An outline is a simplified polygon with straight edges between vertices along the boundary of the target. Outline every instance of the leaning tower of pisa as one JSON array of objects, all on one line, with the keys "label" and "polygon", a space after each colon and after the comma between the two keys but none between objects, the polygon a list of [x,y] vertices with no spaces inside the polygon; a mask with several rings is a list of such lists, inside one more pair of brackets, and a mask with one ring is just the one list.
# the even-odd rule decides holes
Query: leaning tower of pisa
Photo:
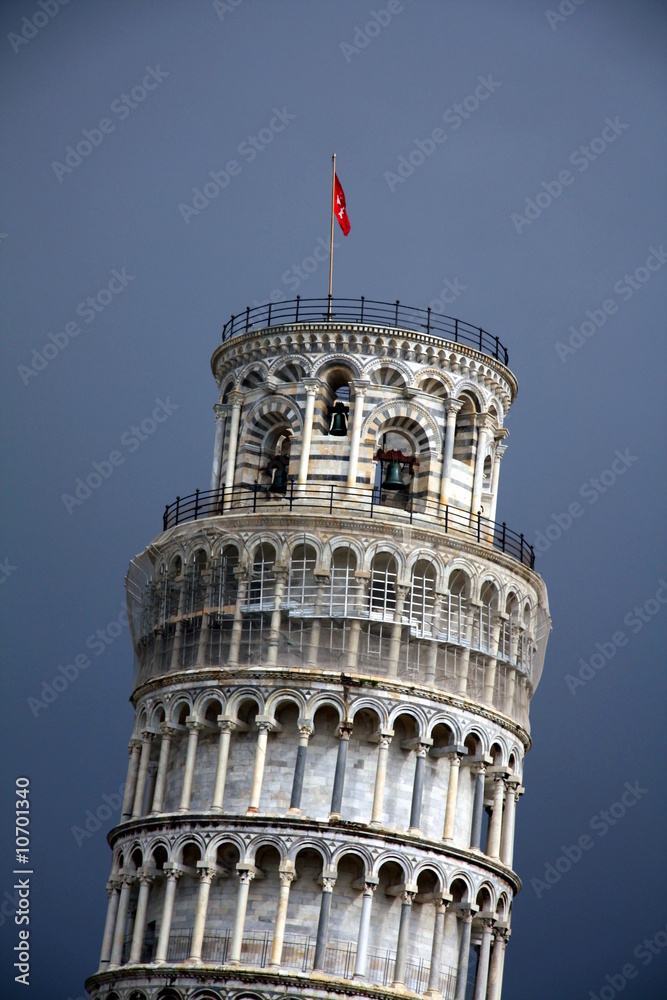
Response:
[{"label": "leaning tower of pisa", "polygon": [[417,994],[447,1000],[499,1000],[514,897],[521,885],[513,867],[514,828],[529,737],[529,704],[541,672],[550,623],[546,591],[522,535],[495,521],[500,467],[506,444],[505,417],[518,389],[502,343],[479,328],[423,310],[364,300],[301,300],[246,310],[228,321],[211,363],[219,392],[210,490],[183,493],[163,511],[161,531],[129,565],[127,592],[136,659],[128,776],[120,821],[109,833],[112,861],[99,969],[86,982],[94,1000],[267,1000],[286,995],[304,1000]]}]

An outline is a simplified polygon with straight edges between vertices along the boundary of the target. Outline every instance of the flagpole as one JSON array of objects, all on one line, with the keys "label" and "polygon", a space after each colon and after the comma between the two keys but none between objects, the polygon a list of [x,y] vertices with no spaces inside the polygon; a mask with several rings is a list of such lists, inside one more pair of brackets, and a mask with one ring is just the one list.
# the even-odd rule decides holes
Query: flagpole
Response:
[{"label": "flagpole", "polygon": [[335,190],[335,183],[336,169],[335,170],[336,157],[335,152],[332,156],[332,187],[331,210],[330,241],[329,285],[328,290],[328,320],[331,319],[332,279],[333,275],[333,259],[334,237]]}]

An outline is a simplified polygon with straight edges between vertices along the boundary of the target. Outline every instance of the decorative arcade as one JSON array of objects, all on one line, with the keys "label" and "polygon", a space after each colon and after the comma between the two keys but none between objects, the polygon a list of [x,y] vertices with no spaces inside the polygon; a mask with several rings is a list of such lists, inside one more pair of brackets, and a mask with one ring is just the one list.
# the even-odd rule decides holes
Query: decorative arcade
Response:
[{"label": "decorative arcade", "polygon": [[514,896],[522,885],[513,868],[514,829],[530,735],[529,704],[540,678],[550,624],[546,590],[524,536],[496,520],[500,465],[506,446],[505,418],[518,390],[504,346],[484,331],[425,310],[364,300],[296,300],[233,315],[211,360],[219,392],[210,487],[177,498],[164,509],[161,533],[131,563],[126,583],[136,662],[128,775],[120,819],[108,836],[113,856],[99,966],[86,985],[94,1000],[268,1000],[278,993],[302,1000],[419,995],[445,1000],[499,1000]]}]

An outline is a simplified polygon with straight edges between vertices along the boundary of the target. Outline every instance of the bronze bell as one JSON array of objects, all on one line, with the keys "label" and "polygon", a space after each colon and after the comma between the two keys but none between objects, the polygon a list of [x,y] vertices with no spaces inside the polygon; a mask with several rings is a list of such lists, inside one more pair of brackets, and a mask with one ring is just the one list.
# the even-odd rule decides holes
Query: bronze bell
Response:
[{"label": "bronze bell", "polygon": [[269,487],[269,491],[273,493],[282,494],[286,492],[288,481],[287,470],[287,466],[283,464],[276,464],[272,482]]},{"label": "bronze bell", "polygon": [[388,463],[386,475],[383,483],[382,488],[386,490],[393,490],[393,491],[405,489],[405,485],[403,480],[400,462],[393,460]]},{"label": "bronze bell", "polygon": [[334,412],[332,424],[329,434],[333,436],[347,436],[347,428],[344,412]]}]

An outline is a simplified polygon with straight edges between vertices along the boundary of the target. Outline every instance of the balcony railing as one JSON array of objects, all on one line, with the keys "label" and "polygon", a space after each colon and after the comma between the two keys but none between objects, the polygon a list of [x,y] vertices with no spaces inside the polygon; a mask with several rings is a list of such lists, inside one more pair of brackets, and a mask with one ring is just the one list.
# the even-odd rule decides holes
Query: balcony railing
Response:
[{"label": "balcony railing", "polygon": [[365,324],[419,332],[470,346],[500,361],[503,365],[508,365],[508,352],[498,339],[480,328],[455,318],[432,312],[430,306],[426,309],[404,305],[398,300],[392,303],[370,300],[363,296],[359,299],[334,298],[310,299],[297,296],[295,300],[264,304],[232,315],[222,329],[223,342],[235,335],[251,330],[286,324],[331,322]]},{"label": "balcony railing", "polygon": [[446,533],[461,534],[478,542],[485,542],[533,569],[535,557],[533,548],[522,535],[510,530],[506,525],[452,506],[442,507],[437,501],[407,492],[390,493],[377,489],[350,489],[334,484],[299,487],[291,480],[284,494],[272,493],[269,488],[258,484],[242,485],[215,491],[199,491],[184,497],[177,497],[173,503],[166,505],[163,517],[163,530],[200,518],[234,515],[240,512],[306,512],[318,514],[383,519],[390,517],[394,522],[435,524]]}]

